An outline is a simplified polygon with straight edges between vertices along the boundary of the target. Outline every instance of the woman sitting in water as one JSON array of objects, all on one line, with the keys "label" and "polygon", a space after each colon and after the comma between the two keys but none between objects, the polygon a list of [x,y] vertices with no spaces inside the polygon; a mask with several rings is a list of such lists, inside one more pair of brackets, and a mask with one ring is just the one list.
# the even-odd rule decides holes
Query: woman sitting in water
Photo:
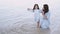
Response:
[{"label": "woman sitting in water", "polygon": [[47,4],[44,4],[43,7],[43,11],[42,9],[43,14],[42,12],[43,18],[41,24],[41,28],[45,28],[43,29],[49,28],[50,22],[50,17],[49,8]]}]

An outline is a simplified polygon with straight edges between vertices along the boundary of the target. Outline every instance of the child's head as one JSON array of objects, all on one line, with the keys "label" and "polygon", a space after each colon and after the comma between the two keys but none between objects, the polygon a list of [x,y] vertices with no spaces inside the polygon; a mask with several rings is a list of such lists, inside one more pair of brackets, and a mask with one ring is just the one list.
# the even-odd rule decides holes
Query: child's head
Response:
[{"label": "child's head", "polygon": [[44,14],[48,12],[49,10],[49,8],[47,4],[44,4],[43,7]]},{"label": "child's head", "polygon": [[35,4],[33,8],[33,10],[38,9],[39,9],[39,8],[38,4]]}]

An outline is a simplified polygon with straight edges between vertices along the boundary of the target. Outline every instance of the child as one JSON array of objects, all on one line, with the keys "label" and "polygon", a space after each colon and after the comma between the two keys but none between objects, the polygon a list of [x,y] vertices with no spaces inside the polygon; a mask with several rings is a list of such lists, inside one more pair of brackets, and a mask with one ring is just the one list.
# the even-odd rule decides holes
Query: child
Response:
[{"label": "child", "polygon": [[48,28],[49,28],[50,23],[49,20],[50,15],[49,10],[49,8],[47,4],[44,4],[43,7],[43,11],[42,16],[43,14],[43,19],[41,23],[41,28],[45,28],[43,29]]},{"label": "child", "polygon": [[37,27],[40,27],[40,23],[39,25],[40,19],[40,14],[41,12],[39,8],[38,4],[35,4],[33,8],[34,9],[29,9],[28,7],[28,10],[32,10],[34,13],[35,22],[37,22]]}]

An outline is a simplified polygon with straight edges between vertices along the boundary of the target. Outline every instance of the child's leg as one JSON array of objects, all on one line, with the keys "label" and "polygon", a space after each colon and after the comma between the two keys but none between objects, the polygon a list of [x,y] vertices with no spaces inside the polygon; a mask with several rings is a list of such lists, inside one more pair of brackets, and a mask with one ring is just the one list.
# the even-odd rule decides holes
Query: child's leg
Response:
[{"label": "child's leg", "polygon": [[38,20],[37,25],[37,27],[41,27],[38,25],[40,25]]}]

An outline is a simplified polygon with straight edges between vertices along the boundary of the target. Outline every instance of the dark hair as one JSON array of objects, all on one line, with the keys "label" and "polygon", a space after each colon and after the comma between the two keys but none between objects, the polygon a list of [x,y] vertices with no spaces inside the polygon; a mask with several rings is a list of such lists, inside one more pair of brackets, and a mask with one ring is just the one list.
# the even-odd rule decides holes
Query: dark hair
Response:
[{"label": "dark hair", "polygon": [[36,5],[38,10],[39,8],[38,4],[35,4],[33,8],[33,10],[35,10]]},{"label": "dark hair", "polygon": [[47,4],[44,4],[43,6],[43,10],[44,14],[48,12],[49,10],[49,8]]}]

